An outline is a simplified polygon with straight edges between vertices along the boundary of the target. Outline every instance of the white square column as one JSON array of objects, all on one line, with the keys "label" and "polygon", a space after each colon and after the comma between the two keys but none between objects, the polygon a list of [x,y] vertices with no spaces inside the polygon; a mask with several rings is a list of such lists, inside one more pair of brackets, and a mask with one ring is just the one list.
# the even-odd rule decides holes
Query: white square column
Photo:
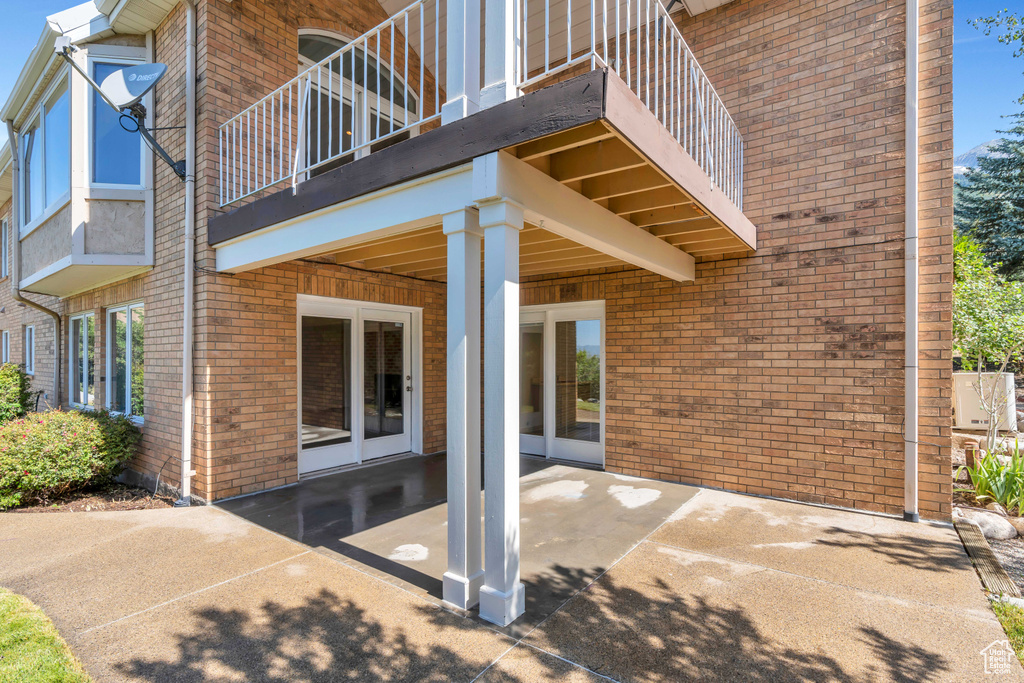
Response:
[{"label": "white square column", "polygon": [[480,223],[484,233],[484,381],[484,431],[485,581],[480,593],[480,616],[488,621],[503,626],[512,622],[525,611],[525,590],[520,578],[519,439],[519,298],[519,241],[524,219],[521,206],[506,200],[480,204]]},{"label": "white square column", "polygon": [[478,111],[480,106],[480,0],[449,0],[447,4],[446,17],[447,40],[446,53],[446,102],[442,105],[441,116],[442,125],[458,120]]},{"label": "white square column", "polygon": [[443,229],[447,239],[447,456],[448,564],[443,579],[443,600],[459,608],[466,609],[478,604],[483,580],[481,538],[480,368],[481,358],[480,334],[481,234],[476,210],[466,209],[443,216]]},{"label": "white square column", "polygon": [[515,98],[517,94],[522,68],[520,42],[523,38],[521,34],[520,0],[485,0],[484,81],[484,86],[481,92],[481,107],[487,108]]}]

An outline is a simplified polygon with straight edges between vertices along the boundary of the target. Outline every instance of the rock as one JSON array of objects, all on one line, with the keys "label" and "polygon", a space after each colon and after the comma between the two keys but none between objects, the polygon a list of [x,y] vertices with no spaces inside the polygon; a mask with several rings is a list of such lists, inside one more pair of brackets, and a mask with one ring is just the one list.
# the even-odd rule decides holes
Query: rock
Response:
[{"label": "rock", "polygon": [[987,540],[1008,540],[1016,537],[1018,533],[1016,528],[1006,519],[996,513],[972,509],[962,511],[965,518],[978,526]]},{"label": "rock", "polygon": [[1017,530],[1018,534],[1024,536],[1024,518],[1020,517],[1008,516],[1007,521]]},{"label": "rock", "polygon": [[995,502],[991,502],[985,506],[985,508],[1005,518],[1008,518],[1008,515],[1005,509],[999,503]]}]

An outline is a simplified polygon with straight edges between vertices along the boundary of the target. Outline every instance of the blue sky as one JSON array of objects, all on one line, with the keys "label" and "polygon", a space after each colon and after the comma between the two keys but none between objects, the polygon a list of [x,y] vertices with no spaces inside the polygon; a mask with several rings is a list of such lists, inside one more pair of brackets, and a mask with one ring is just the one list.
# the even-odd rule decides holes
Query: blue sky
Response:
[{"label": "blue sky", "polygon": [[[1001,117],[1024,109],[1014,101],[1024,92],[1024,58],[1012,58],[1012,47],[999,44],[994,37],[987,37],[966,23],[968,18],[992,15],[1000,9],[1017,4],[1020,0],[956,0],[954,12],[954,153],[958,154],[998,136],[996,131],[1007,124]],[[74,5],[76,0],[2,0],[5,31],[0,46],[0,102],[6,99],[25,59],[40,35],[46,16]],[[0,126],[0,145],[7,136]]]},{"label": "blue sky", "polygon": [[1008,7],[1019,7],[1019,0],[956,0],[954,6],[954,86],[954,153],[958,155],[979,144],[998,137],[997,130],[1007,128],[1008,122],[1000,117],[1024,110],[1016,101],[1024,91],[1024,58],[1014,58],[1012,46],[999,44],[994,36],[988,37],[967,23],[967,19],[994,15],[998,10]]}]

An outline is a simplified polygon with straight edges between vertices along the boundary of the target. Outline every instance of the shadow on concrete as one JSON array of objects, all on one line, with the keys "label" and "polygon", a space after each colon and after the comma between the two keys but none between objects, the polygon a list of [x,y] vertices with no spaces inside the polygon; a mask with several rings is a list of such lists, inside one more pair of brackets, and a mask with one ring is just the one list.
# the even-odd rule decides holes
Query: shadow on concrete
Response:
[{"label": "shadow on concrete", "polygon": [[[194,612],[195,621],[188,633],[177,635],[176,655],[168,658],[137,658],[114,666],[119,675],[134,680],[169,682],[232,680],[275,682],[308,681],[411,681],[442,682],[456,680],[471,681],[491,662],[479,658],[472,662],[447,643],[455,630],[477,629],[472,623],[434,608],[421,607],[424,618],[416,624],[385,624],[367,617],[365,610],[325,588],[299,605],[287,608],[267,601],[254,613],[230,609],[206,608]],[[437,633],[424,645],[412,641],[406,629],[418,627]]]},{"label": "shadow on concrete", "polygon": [[891,563],[899,566],[939,573],[969,570],[971,566],[961,544],[913,535],[895,536],[854,531],[835,527],[823,530],[826,535],[815,540],[818,545],[839,548],[860,548],[882,555]]},{"label": "shadow on concrete", "polygon": [[[943,655],[897,641],[874,629],[860,628],[874,653],[875,666],[858,661],[862,674],[849,673],[841,661],[846,645],[837,641],[835,653],[799,649],[759,629],[742,606],[715,604],[700,596],[681,594],[659,579],[626,585],[605,574],[597,583],[583,591],[547,620],[526,640],[615,680],[742,681],[749,683],[793,683],[811,681],[848,682],[877,679],[882,668],[893,680],[923,682],[944,679],[949,666]],[[835,624],[821,623],[820,629],[833,629]],[[570,584],[575,578],[570,574],[563,580]]]}]

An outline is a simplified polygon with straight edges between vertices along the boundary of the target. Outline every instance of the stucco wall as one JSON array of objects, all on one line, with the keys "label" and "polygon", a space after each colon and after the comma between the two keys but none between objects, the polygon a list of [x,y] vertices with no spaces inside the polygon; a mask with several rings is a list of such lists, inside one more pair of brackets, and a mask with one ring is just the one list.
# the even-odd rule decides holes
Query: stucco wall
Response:
[{"label": "stucco wall", "polygon": [[71,255],[72,226],[71,221],[71,202],[70,202],[34,230],[21,243],[21,276],[23,280],[61,259]]},{"label": "stucco wall", "polygon": [[145,201],[136,201],[91,200],[86,203],[88,214],[85,230],[85,253],[90,254],[107,254],[140,255],[145,253]]}]

